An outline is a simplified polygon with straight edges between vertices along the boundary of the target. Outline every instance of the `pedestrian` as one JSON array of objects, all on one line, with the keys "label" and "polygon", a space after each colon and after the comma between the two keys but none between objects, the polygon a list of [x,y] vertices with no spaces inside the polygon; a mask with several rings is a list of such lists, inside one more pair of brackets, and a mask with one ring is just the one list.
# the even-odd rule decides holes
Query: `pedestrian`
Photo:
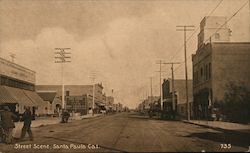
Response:
[{"label": "pedestrian", "polygon": [[14,121],[13,120],[17,119],[17,116],[11,112],[8,106],[4,106],[3,109],[3,111],[1,111],[1,126],[3,131],[2,132],[2,137],[4,134],[3,140],[5,143],[10,144],[13,142],[13,135],[12,137],[13,130],[15,127]]},{"label": "pedestrian", "polygon": [[27,131],[28,134],[31,142],[32,140],[33,142],[33,135],[31,130],[31,126],[32,118],[33,117],[31,112],[30,107],[26,106],[28,107],[25,107],[25,112],[23,114],[22,119],[23,123],[24,121],[22,130],[21,134],[21,138],[20,138],[21,140],[24,139],[24,138],[26,134]]},{"label": "pedestrian", "polygon": [[67,123],[70,116],[69,112],[67,110],[63,110],[62,113],[62,121],[60,122],[64,123]]}]

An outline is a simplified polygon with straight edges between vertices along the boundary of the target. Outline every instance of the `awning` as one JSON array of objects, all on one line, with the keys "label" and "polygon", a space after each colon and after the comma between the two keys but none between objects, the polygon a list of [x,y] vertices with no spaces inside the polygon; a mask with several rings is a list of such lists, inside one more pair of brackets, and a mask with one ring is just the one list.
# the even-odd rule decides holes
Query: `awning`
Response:
[{"label": "awning", "polygon": [[11,95],[4,86],[0,86],[0,104],[9,103],[17,103],[17,100],[12,96]]},{"label": "awning", "polygon": [[43,105],[46,104],[44,100],[43,102],[43,100],[36,92],[27,90],[23,90],[25,95],[35,104],[35,106]]},{"label": "awning", "polygon": [[27,96],[26,95],[24,92],[24,90],[16,88],[5,86],[3,86],[13,99],[15,99],[15,103],[24,104],[22,105],[29,106],[37,106],[37,104],[36,104]]},{"label": "awning", "polygon": [[101,102],[96,102],[94,103],[98,106],[105,106],[105,104]]}]

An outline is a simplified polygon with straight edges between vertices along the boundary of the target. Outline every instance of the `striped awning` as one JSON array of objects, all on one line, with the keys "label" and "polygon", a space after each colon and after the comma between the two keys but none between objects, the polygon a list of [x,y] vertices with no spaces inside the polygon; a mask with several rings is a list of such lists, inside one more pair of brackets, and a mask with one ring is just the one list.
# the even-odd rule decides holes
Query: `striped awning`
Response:
[{"label": "striped awning", "polygon": [[12,96],[11,95],[5,87],[6,86],[0,86],[0,104],[9,103],[18,103],[16,99]]},{"label": "striped awning", "polygon": [[[26,106],[38,106],[37,103],[33,102],[33,100],[26,95],[28,94],[25,94],[25,90],[11,87],[5,86],[1,86],[1,96],[0,101],[1,99],[0,103],[17,103],[22,104]],[[2,96],[2,93],[6,93],[5,96]],[[31,90],[30,92],[32,92]],[[3,97],[5,98],[2,98]]]},{"label": "striped awning", "polygon": [[37,106],[45,105],[46,104],[47,105],[45,102],[36,92],[27,90],[23,90],[25,95]]}]

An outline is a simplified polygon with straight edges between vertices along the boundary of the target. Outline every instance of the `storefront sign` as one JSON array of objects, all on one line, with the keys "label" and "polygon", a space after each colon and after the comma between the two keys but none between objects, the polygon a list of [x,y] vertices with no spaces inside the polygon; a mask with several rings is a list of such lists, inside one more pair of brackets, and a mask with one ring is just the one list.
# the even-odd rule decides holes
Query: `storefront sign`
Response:
[{"label": "storefront sign", "polygon": [[0,58],[0,75],[2,75],[9,76],[9,77],[24,81],[29,82],[33,84],[35,84],[35,72],[24,67],[11,62],[4,59]]}]

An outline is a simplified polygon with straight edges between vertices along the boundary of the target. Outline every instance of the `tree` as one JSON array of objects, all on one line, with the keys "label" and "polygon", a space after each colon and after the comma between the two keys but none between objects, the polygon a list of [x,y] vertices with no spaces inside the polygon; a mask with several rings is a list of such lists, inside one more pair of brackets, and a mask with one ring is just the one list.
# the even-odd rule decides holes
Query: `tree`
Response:
[{"label": "tree", "polygon": [[225,115],[228,120],[230,121],[237,122],[246,123],[250,122],[250,92],[243,83],[237,83],[231,82],[226,85],[226,89],[225,94],[220,106],[220,109],[223,115]]}]

